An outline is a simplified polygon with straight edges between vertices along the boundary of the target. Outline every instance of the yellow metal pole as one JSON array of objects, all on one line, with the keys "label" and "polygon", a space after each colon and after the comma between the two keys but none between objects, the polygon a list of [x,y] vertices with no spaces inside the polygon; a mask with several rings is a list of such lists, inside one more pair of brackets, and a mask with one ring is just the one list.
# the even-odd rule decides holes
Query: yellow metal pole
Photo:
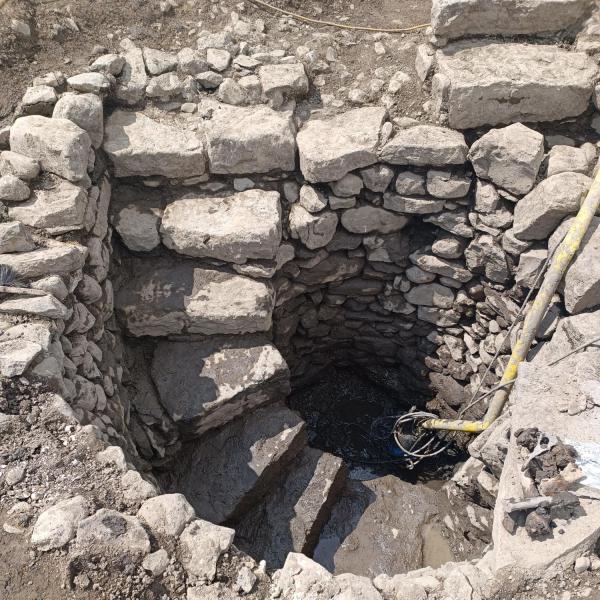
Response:
[{"label": "yellow metal pole", "polygon": [[578,250],[594,216],[600,205],[600,160],[597,166],[598,171],[577,215],[570,226],[567,234],[555,253],[535,300],[524,321],[522,332],[514,348],[500,383],[503,387],[495,393],[485,415],[481,421],[433,419],[424,422],[421,426],[426,429],[447,430],[471,433],[478,433],[487,429],[500,415],[507,401],[513,384],[517,377],[519,364],[525,360],[540,324],[546,313],[552,299],[571,261]]}]

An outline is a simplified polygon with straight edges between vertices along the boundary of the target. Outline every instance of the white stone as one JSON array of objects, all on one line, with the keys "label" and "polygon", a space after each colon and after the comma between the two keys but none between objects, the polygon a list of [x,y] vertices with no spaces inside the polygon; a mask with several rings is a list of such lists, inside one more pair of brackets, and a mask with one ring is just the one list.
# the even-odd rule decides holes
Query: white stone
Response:
[{"label": "white stone", "polygon": [[18,339],[11,339],[4,341],[0,341],[0,374],[4,377],[13,377],[22,375],[32,362],[42,351],[42,346],[34,342],[26,341]]},{"label": "white stone", "polygon": [[74,538],[79,524],[89,513],[86,499],[81,496],[77,496],[62,501],[47,509],[40,514],[34,526],[31,538],[32,545],[42,551],[46,551],[62,547]]},{"label": "white stone", "polygon": [[40,174],[40,167],[38,161],[32,159],[26,156],[10,151],[4,151],[0,153],[0,176],[8,175],[12,175],[22,180],[27,181],[35,179]]},{"label": "white stone", "polygon": [[167,494],[156,496],[145,501],[140,508],[137,514],[138,518],[145,524],[153,535],[159,537],[165,536],[176,537],[180,535],[184,529],[186,525],[194,519],[195,513],[193,508],[182,494]]},{"label": "white stone", "polygon": [[304,184],[300,190],[299,195],[299,204],[310,213],[315,213],[319,212],[327,207],[328,200],[322,193],[312,186],[308,184]]},{"label": "white stone", "polygon": [[132,202],[116,209],[112,220],[115,228],[126,246],[131,250],[141,252],[148,252],[156,248],[160,243],[159,226],[162,211],[154,207],[145,205],[138,203]]},{"label": "white stone", "polygon": [[294,204],[291,209],[288,224],[291,235],[294,239],[300,239],[301,242],[310,249],[320,248],[326,246],[334,237],[338,223],[338,217],[334,212],[328,211],[323,211],[317,214],[312,214],[299,204]]},{"label": "white stone", "polygon": [[138,103],[143,99],[148,78],[146,72],[142,50],[138,48],[128,39],[123,39],[120,44],[124,51],[123,57],[125,61],[120,73],[115,91],[115,97],[122,103],[128,105],[134,105]]},{"label": "white stone", "polygon": [[13,175],[5,175],[0,178],[0,201],[7,202],[21,202],[27,199],[30,195],[30,190],[27,184],[17,177]]},{"label": "white stone", "polygon": [[144,47],[142,51],[147,71],[152,75],[156,76],[176,69],[178,64],[178,60],[176,55],[166,52],[146,47]]},{"label": "white stone", "polygon": [[408,222],[408,218],[404,216],[373,206],[361,206],[361,207],[350,209],[343,212],[341,219],[342,224],[350,233],[359,233],[363,234],[372,232],[387,233],[391,233],[399,231],[405,227]]},{"label": "white stone", "polygon": [[22,224],[16,220],[15,221],[0,223],[0,254],[18,252],[26,252],[34,249],[35,245],[30,236]]},{"label": "white stone", "polygon": [[82,93],[90,93],[99,94],[107,92],[110,90],[111,84],[108,78],[103,74],[99,72],[91,72],[89,73],[84,73],[70,77],[67,80],[68,85],[75,90]]}]

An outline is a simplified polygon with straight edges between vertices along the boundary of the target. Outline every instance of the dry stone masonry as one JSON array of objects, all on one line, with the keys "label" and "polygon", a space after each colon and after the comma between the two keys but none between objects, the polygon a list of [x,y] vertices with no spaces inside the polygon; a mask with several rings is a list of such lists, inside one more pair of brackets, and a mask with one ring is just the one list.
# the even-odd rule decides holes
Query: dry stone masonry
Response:
[{"label": "dry stone masonry", "polygon": [[[369,516],[382,544],[418,557],[423,551],[420,533],[405,541],[390,533],[403,526],[386,498],[390,489],[409,499],[409,484],[395,480],[364,485],[350,481],[343,459],[307,445],[306,423],[284,404],[291,391],[323,375],[334,364],[393,373],[398,392],[431,399],[440,415],[453,418],[480,385],[485,391],[497,383],[518,336],[519,304],[562,239],[592,181],[598,155],[593,136],[559,137],[561,122],[579,117],[584,124],[595,101],[598,69],[587,0],[433,1],[431,44],[419,48],[416,67],[430,96],[428,120],[392,119],[384,106],[364,106],[341,112],[330,106],[308,113],[297,106],[312,90],[306,64],[282,51],[265,52],[228,31],[200,36],[196,47],[169,54],[123,39],[120,54],[103,54],[84,72],[29,87],[8,134],[0,137],[0,376],[0,441],[11,448],[0,482],[6,492],[4,531],[29,541],[37,553],[66,550],[72,562],[68,585],[86,589],[100,556],[113,566],[122,559],[140,569],[127,598],[158,581],[169,598],[369,598],[483,598],[503,584],[508,571],[525,580],[574,566],[576,559],[598,560],[592,552],[600,535],[598,494],[584,485],[582,518],[558,521],[565,535],[533,543],[522,529],[510,536],[503,525],[505,501],[524,492],[516,432],[533,426],[571,443],[581,453],[600,442],[597,349],[593,345],[553,370],[549,359],[578,347],[600,327],[600,218],[596,217],[546,317],[532,361],[522,367],[509,412],[470,446],[471,457],[444,488],[445,534],[459,558],[483,546],[493,521],[493,546],[483,558],[397,574],[394,560],[369,562],[375,550],[356,533],[351,545],[330,553],[328,545],[348,523],[343,493],[371,494],[396,525],[390,529]],[[26,473],[15,447],[30,426],[47,434],[51,456],[75,448],[68,462],[80,478],[107,484],[92,500],[90,488],[46,485],[43,495],[18,495]],[[417,531],[442,510],[433,490],[409,526]],[[582,32],[574,48],[556,44],[556,32]],[[466,414],[480,418],[486,403]],[[459,500],[469,516],[460,522]]]}]

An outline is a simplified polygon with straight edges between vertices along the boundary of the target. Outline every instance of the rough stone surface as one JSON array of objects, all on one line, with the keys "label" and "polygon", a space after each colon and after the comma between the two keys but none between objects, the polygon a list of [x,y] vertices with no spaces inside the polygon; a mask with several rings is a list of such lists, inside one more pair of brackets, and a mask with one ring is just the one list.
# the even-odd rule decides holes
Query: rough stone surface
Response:
[{"label": "rough stone surface", "polygon": [[462,164],[466,161],[468,150],[464,137],[460,132],[432,125],[418,125],[398,131],[394,137],[386,143],[380,153],[381,160],[392,164],[422,166],[445,166],[451,164]]},{"label": "rough stone surface", "polygon": [[86,176],[91,142],[89,135],[82,129],[69,120],[60,118],[49,118],[37,115],[18,118],[11,127],[10,134],[10,144],[11,150],[39,161],[43,170],[53,173],[70,181],[78,181]]},{"label": "rough stone surface", "polygon": [[236,338],[215,338],[205,342],[161,342],[155,351],[152,366],[152,376],[158,391],[162,405],[175,422],[197,434],[218,426],[255,407],[284,397],[289,390],[289,373],[285,362],[276,348],[265,340],[254,335]]},{"label": "rough stone surface", "polygon": [[336,213],[331,211],[323,211],[318,214],[312,214],[298,203],[292,206],[289,217],[289,229],[291,234],[294,239],[300,239],[305,246],[310,249],[316,249],[326,246],[334,237],[338,223],[338,217]]},{"label": "rough stone surface", "polygon": [[191,575],[212,581],[216,575],[217,563],[221,555],[229,549],[236,532],[232,529],[218,526],[203,520],[197,519],[188,525],[182,534],[179,541],[180,549],[180,559],[187,572]]},{"label": "rough stone surface", "polygon": [[508,43],[458,42],[436,52],[437,70],[432,83],[433,102],[437,115],[447,114],[449,125],[454,128],[465,129],[501,123],[547,121],[553,121],[581,115],[588,107],[596,74],[596,66],[585,53],[573,52],[553,46]]},{"label": "rough stone surface", "polygon": [[546,33],[569,28],[585,16],[589,8],[589,0],[506,0],[499,2],[491,2],[487,0],[434,0],[432,7],[432,26],[434,34],[442,38],[453,39],[482,35],[503,35],[507,36]]},{"label": "rough stone surface", "polygon": [[236,545],[257,555],[263,556],[270,567],[278,567],[283,565],[289,552],[312,552],[317,542],[319,532],[329,515],[332,505],[337,498],[345,481],[346,472],[342,459],[313,448],[306,448],[292,464],[288,475],[265,501],[249,512],[242,520],[236,531]]},{"label": "rough stone surface", "polygon": [[153,535],[158,537],[167,536],[175,537],[180,535],[186,526],[195,516],[194,509],[182,494],[164,494],[146,500],[141,506],[137,514],[137,516],[148,528]]},{"label": "rough stone surface", "polygon": [[406,216],[400,215],[381,208],[370,206],[364,206],[347,210],[342,213],[341,222],[345,229],[352,233],[358,233],[363,234],[373,232],[386,233],[390,233],[399,231],[405,227],[409,220]]},{"label": "rough stone surface", "polygon": [[300,167],[305,178],[311,182],[337,181],[349,172],[355,169],[369,166],[377,161],[377,147],[379,142],[381,128],[386,117],[385,108],[356,108],[329,119],[310,119],[298,134],[297,139],[300,158]]},{"label": "rough stone surface", "polygon": [[0,201],[7,202],[21,202],[30,197],[30,190],[27,184],[17,177],[11,174],[0,176]]},{"label": "rough stone surface", "polygon": [[591,184],[591,179],[582,174],[574,173],[561,173],[544,180],[526,196],[517,203],[514,213],[513,232],[518,239],[526,241],[531,240],[539,240],[547,238],[567,215],[576,213],[585,194]]},{"label": "rough stone surface", "polygon": [[250,190],[227,197],[189,197],[177,200],[167,206],[164,213],[161,228],[163,243],[168,247],[182,254],[197,257],[208,257],[241,264],[250,259],[274,259],[281,241],[282,231],[280,202],[278,193],[258,190]]},{"label": "rough stone surface", "polygon": [[221,174],[265,173],[276,170],[292,171],[295,167],[296,157],[295,129],[290,112],[277,112],[265,106],[236,107],[215,103],[212,107],[212,116],[204,125],[211,172]]},{"label": "rough stone surface", "polygon": [[9,206],[9,218],[39,229],[43,229],[50,233],[55,234],[82,229],[85,223],[85,218],[88,201],[88,196],[85,189],[61,179],[57,179],[47,190],[43,188],[34,190],[29,200]]},{"label": "rough stone surface", "polygon": [[31,539],[31,543],[40,550],[45,551],[61,548],[75,537],[79,523],[89,514],[86,499],[80,495],[75,497],[59,502],[41,513],[34,526]]},{"label": "rough stone surface", "polygon": [[530,191],[536,180],[540,166],[544,156],[544,139],[543,135],[518,123],[506,127],[492,130],[477,140],[472,146],[469,152],[469,158],[478,177],[489,180],[512,193],[520,195],[525,194]]},{"label": "rough stone surface", "polygon": [[162,213],[161,208],[152,202],[143,202],[127,201],[120,203],[118,200],[113,202],[112,222],[123,242],[130,250],[138,252],[149,252],[160,244],[159,226]]},{"label": "rough stone surface", "polygon": [[10,339],[5,341],[0,341],[0,374],[4,377],[14,377],[22,375],[32,362],[42,351],[42,346],[38,343],[16,339]]},{"label": "rough stone surface", "polygon": [[235,420],[216,432],[206,435],[200,441],[190,443],[183,455],[183,464],[178,466],[176,488],[181,490],[194,507],[198,516],[214,523],[222,523],[234,519],[268,492],[275,480],[306,443],[305,425],[298,415],[280,404],[257,409],[244,418]]},{"label": "rough stone surface", "polygon": [[103,105],[101,98],[94,94],[65,94],[59,99],[54,108],[53,115],[53,119],[67,119],[73,122],[88,133],[93,147],[98,149],[102,144],[104,134]]},{"label": "rough stone surface", "polygon": [[154,121],[141,113],[115,110],[107,120],[105,126],[105,138],[103,147],[111,160],[117,177],[162,175],[170,178],[199,176],[206,172],[206,155],[204,144],[194,133],[175,127]]},{"label": "rough stone surface", "polygon": [[8,175],[12,175],[22,180],[27,181],[34,179],[39,175],[40,169],[38,161],[18,153],[9,151],[4,151],[0,153],[0,176]]},{"label": "rough stone surface", "polygon": [[12,221],[10,222],[0,223],[0,254],[18,252],[26,252],[34,249],[35,245],[27,231],[19,221]]},{"label": "rough stone surface", "polygon": [[162,259],[146,264],[142,261],[134,260],[130,263],[133,271],[125,286],[117,292],[115,301],[117,310],[130,334],[137,336],[149,335],[161,336],[185,332],[208,334],[236,334],[266,331],[271,327],[274,296],[272,288],[267,284],[241,276],[195,266],[193,262],[176,263]]}]

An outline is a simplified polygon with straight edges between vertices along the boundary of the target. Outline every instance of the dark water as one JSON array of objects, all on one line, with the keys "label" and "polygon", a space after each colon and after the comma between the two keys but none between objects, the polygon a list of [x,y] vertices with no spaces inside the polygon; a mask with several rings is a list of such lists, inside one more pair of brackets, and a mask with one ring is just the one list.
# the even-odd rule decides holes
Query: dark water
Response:
[{"label": "dark water", "polygon": [[397,417],[407,412],[413,404],[423,405],[423,396],[409,389],[394,391],[372,382],[360,368],[334,367],[327,370],[319,381],[293,393],[289,401],[290,407],[301,414],[308,426],[310,445],[343,458],[350,468],[363,467],[378,475],[395,474],[408,482],[447,479],[456,464],[464,459],[464,455],[452,449],[438,457],[425,460],[413,470],[407,468],[405,462],[397,456],[397,449],[390,434]]}]

